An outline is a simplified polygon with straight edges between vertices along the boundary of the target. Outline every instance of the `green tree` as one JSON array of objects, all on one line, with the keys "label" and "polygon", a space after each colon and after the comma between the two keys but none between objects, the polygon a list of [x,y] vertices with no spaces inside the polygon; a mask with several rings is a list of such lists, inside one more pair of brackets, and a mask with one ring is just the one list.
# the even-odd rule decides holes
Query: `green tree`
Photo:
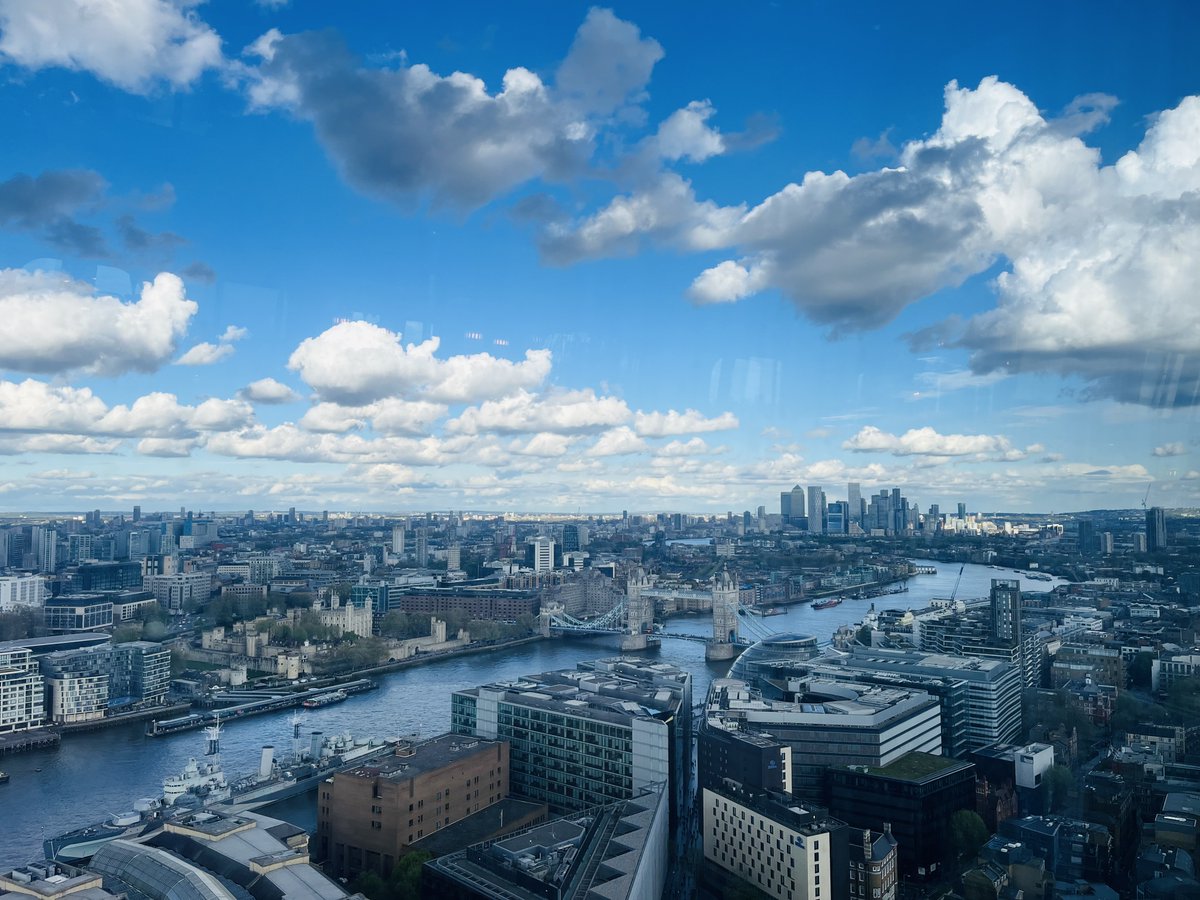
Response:
[{"label": "green tree", "polygon": [[361,894],[371,900],[391,900],[391,893],[385,881],[375,871],[366,871],[359,874],[351,883],[350,887],[351,891]]},{"label": "green tree", "polygon": [[988,839],[988,831],[983,819],[973,810],[963,809],[954,813],[950,818],[947,831],[950,848],[956,861],[968,857],[973,857]]},{"label": "green tree", "polygon": [[1146,652],[1136,654],[1129,667],[1129,674],[1133,689],[1150,690],[1151,684],[1153,654]]},{"label": "green tree", "polygon": [[17,640],[35,636],[36,624],[32,609],[23,607],[4,613],[0,613],[0,641]]},{"label": "green tree", "polygon": [[432,858],[432,854],[422,851],[417,851],[406,854],[399,859],[388,879],[388,884],[391,890],[391,900],[418,900],[421,896],[421,874],[424,863]]},{"label": "green tree", "polygon": [[1047,794],[1049,810],[1054,813],[1061,812],[1066,809],[1075,781],[1074,776],[1070,768],[1064,765],[1054,765],[1047,772],[1043,785]]}]

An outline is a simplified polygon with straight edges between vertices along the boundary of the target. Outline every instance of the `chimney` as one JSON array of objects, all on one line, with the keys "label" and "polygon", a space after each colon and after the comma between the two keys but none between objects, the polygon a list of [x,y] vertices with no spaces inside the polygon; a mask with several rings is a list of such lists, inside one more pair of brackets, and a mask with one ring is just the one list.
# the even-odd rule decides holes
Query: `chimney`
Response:
[{"label": "chimney", "polygon": [[862,834],[864,861],[869,863],[873,857],[872,848],[872,833],[869,828],[863,830]]},{"label": "chimney", "polygon": [[892,837],[892,827],[889,822],[885,822],[883,828],[884,826],[884,834],[888,837]]}]

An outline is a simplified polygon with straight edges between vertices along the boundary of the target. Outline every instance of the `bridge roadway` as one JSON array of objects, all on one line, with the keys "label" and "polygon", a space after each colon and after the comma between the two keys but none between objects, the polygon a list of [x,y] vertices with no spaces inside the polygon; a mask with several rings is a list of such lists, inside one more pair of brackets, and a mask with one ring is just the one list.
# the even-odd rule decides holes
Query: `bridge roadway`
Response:
[{"label": "bridge roadway", "polygon": [[[583,635],[624,635],[629,633],[623,629],[617,629],[596,627],[594,628],[555,624],[549,628],[552,632],[566,635],[570,634]],[[667,638],[685,640],[700,643],[708,643],[712,638],[700,635],[666,631],[656,631],[646,635],[650,638]],[[735,644],[748,647],[753,642],[740,638]]]}]

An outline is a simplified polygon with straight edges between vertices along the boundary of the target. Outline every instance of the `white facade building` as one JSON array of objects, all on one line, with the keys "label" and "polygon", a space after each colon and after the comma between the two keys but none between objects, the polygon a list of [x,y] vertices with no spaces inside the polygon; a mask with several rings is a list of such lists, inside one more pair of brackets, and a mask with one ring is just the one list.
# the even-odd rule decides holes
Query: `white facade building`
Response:
[{"label": "white facade building", "polygon": [[30,650],[10,644],[0,644],[0,734],[22,731],[45,725],[44,692],[44,680]]},{"label": "white facade building", "polygon": [[40,608],[43,604],[46,596],[45,579],[39,575],[11,575],[0,577],[0,612],[9,612],[18,607]]},{"label": "white facade building", "polygon": [[704,854],[706,859],[737,876],[764,893],[780,900],[827,900],[834,896],[834,887],[847,881],[848,870],[835,871],[830,830],[845,826],[839,821],[825,819],[799,806],[786,807],[779,804],[761,805],[732,793],[718,792],[705,788],[702,795]]}]

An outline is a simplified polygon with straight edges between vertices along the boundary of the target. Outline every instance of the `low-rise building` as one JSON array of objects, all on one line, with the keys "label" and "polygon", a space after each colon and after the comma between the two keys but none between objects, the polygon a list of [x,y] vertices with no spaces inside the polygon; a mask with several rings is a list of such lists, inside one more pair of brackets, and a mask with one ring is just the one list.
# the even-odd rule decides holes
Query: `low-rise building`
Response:
[{"label": "low-rise building", "polygon": [[853,834],[849,844],[849,895],[852,900],[896,900],[898,880],[898,843],[892,833],[890,823],[885,823],[882,833],[875,833],[870,829],[862,829],[861,840],[854,839]]},{"label": "low-rise building", "polygon": [[43,609],[44,624],[47,629],[56,633],[82,632],[105,628],[111,628],[114,623],[113,602],[108,598],[98,593],[65,595],[46,600]]}]

